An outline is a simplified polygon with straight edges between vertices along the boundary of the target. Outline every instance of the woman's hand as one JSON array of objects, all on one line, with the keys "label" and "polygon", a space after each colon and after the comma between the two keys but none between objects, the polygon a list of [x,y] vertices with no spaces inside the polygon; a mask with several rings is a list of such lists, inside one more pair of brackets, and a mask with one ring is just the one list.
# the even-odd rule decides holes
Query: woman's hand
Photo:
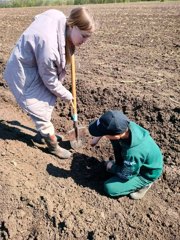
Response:
[{"label": "woman's hand", "polygon": [[75,106],[74,105],[73,100],[70,100],[69,102],[70,104],[73,108],[73,110]]}]

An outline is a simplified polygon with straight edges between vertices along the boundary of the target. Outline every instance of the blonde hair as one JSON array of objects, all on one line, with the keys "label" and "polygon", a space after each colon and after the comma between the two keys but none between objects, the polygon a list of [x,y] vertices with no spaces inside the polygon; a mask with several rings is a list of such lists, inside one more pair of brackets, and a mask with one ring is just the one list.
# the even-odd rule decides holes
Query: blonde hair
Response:
[{"label": "blonde hair", "polygon": [[76,26],[81,30],[83,30],[91,33],[94,32],[94,28],[95,28],[94,24],[94,20],[88,9],[84,7],[77,7],[72,10],[68,18],[67,19],[67,25],[71,27]]},{"label": "blonde hair", "polygon": [[[94,20],[92,16],[89,12],[87,8],[83,7],[79,7],[72,9],[70,14],[68,18],[67,19],[67,25],[68,27],[72,27],[76,26],[81,30],[86,31],[91,34],[92,33],[94,32],[95,28]],[[72,53],[70,50],[68,42],[66,40],[66,60],[67,64],[71,63],[71,57]],[[75,49],[74,47],[73,52]]]}]

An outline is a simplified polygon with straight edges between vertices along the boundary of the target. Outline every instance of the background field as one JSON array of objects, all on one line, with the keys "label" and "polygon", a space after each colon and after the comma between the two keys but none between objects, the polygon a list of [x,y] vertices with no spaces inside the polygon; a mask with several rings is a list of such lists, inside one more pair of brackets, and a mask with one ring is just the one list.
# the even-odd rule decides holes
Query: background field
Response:
[{"label": "background field", "polygon": [[[99,116],[107,109],[122,109],[130,118],[149,130],[163,151],[165,164],[163,176],[152,187],[142,201],[134,201],[127,197],[112,199],[105,196],[103,192],[103,181],[108,178],[101,160],[113,157],[111,146],[105,140],[93,149],[87,144],[77,152],[73,152],[73,159],[62,161],[48,154],[45,146],[33,143],[33,137],[36,133],[31,121],[16,104],[5,82],[2,77],[2,73],[9,55],[21,33],[30,23],[35,15],[47,9],[47,7],[0,9],[0,96],[1,100],[0,111],[0,239],[23,240],[87,239],[92,240],[120,239],[143,240],[157,239],[166,240],[179,239],[179,148],[179,105],[180,101],[179,92],[179,68],[180,60],[179,56],[180,38],[180,2],[170,3],[138,3],[95,5],[88,6],[93,13],[97,23],[97,31],[89,41],[77,50],[76,55],[78,107],[79,115],[79,123],[86,126],[93,119]],[[73,128],[68,106],[59,99],[53,114],[53,121],[57,130],[65,132]],[[74,6],[62,6],[57,8],[68,14]],[[69,67],[65,86],[70,89],[70,74]],[[60,143],[68,148],[68,143]]]},{"label": "background field", "polygon": [[[145,0],[142,0],[0,0],[0,7],[23,7],[42,6],[53,6],[66,5],[70,5],[87,4],[93,4],[116,3],[135,2],[140,2]],[[153,0],[163,2],[168,1],[166,0]],[[151,0],[146,0],[147,1],[153,1]],[[171,0],[169,1],[173,1],[175,0]]]}]

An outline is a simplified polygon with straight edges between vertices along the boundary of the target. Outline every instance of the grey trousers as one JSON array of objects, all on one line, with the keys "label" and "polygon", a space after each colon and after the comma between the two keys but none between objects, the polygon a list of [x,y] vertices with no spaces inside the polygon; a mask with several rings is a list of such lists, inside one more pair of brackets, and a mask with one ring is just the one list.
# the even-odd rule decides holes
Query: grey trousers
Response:
[{"label": "grey trousers", "polygon": [[30,115],[29,115],[33,121],[35,125],[37,131],[41,133],[40,134],[44,137],[47,137],[49,135],[55,135],[55,130],[53,125],[51,121],[45,121],[41,119],[40,119],[37,117]]}]

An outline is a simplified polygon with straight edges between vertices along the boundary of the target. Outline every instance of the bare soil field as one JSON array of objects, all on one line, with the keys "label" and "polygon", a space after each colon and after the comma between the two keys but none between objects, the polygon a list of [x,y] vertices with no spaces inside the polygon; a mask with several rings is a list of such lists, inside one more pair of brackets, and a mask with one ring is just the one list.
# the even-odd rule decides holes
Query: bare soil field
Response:
[{"label": "bare soil field", "polygon": [[[130,118],[149,130],[164,154],[164,171],[162,176],[152,187],[144,198],[139,201],[132,200],[128,196],[116,199],[105,196],[103,189],[103,183],[109,176],[105,171],[102,161],[114,156],[109,142],[103,141],[93,148],[87,143],[77,151],[71,150],[74,156],[69,160],[60,160],[54,156],[47,153],[46,146],[35,143],[33,139],[36,133],[35,128],[29,117],[18,107],[2,76],[5,65],[12,49],[23,30],[31,23],[33,16],[44,11],[46,7],[7,9],[0,9],[0,164],[0,240],[71,240],[75,239],[84,240],[138,240],[178,240],[180,235],[179,189],[180,171],[179,159],[180,141],[179,129],[180,97],[179,91],[180,63],[180,2],[173,2],[169,3],[137,3],[98,5],[89,5],[90,9],[94,14],[98,27],[93,37],[76,52],[77,89],[79,124],[87,126],[91,120],[101,115],[107,109],[122,109]],[[65,133],[73,127],[68,105],[58,99],[53,115],[53,121],[57,130]],[[71,79],[69,66],[66,81],[66,88],[71,89]],[[67,14],[71,11],[72,6],[55,7]],[[60,145],[70,148],[69,142],[60,142]]]}]

